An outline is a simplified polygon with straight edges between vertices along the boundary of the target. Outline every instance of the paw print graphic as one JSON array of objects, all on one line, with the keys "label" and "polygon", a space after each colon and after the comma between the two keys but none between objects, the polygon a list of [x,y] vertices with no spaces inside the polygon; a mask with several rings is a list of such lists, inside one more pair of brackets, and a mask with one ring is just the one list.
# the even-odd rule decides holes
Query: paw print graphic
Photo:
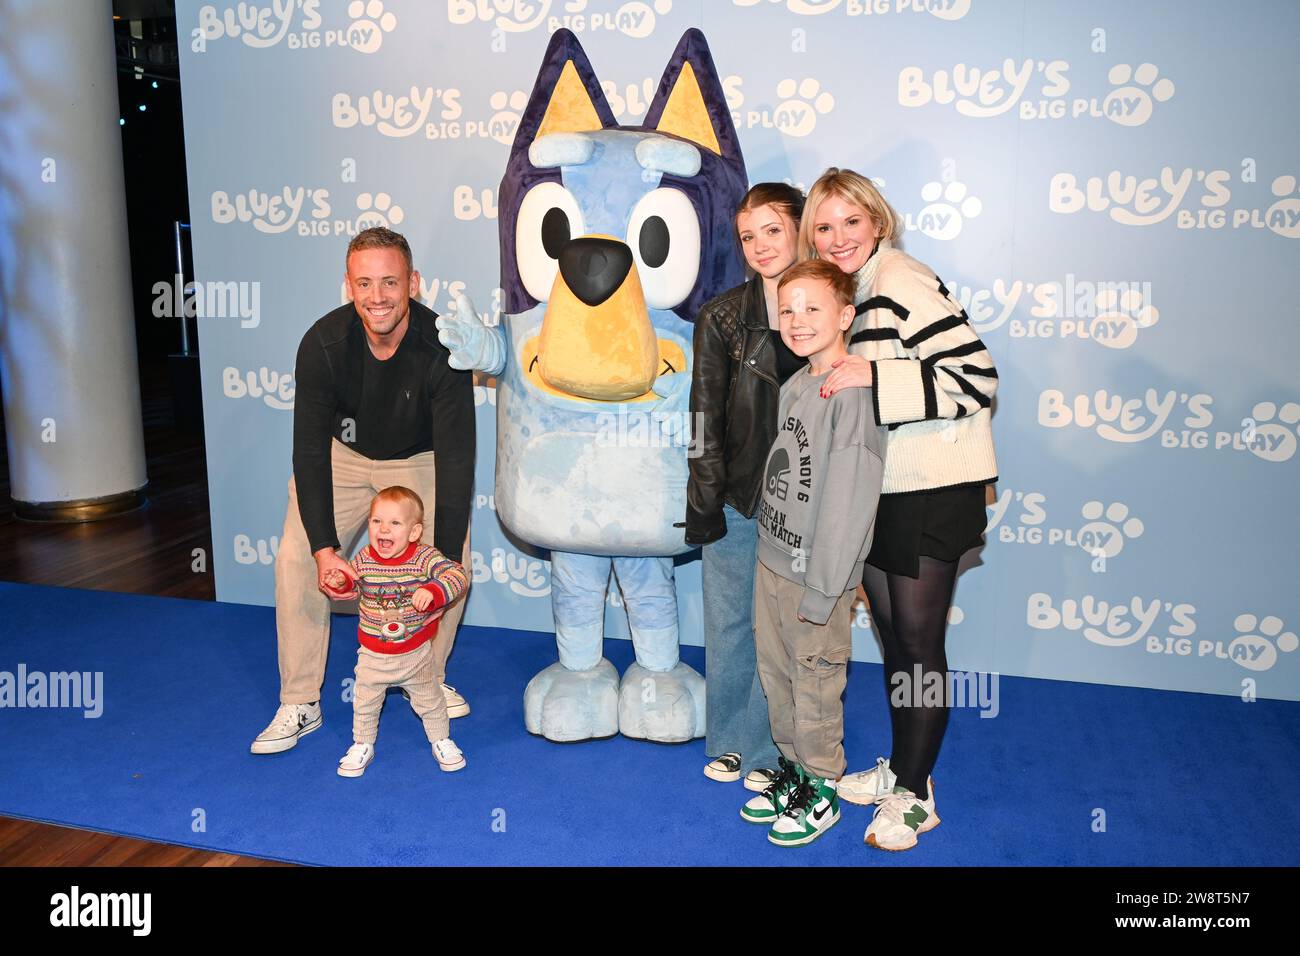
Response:
[{"label": "paw print graphic", "polygon": [[1091,555],[1113,558],[1122,551],[1125,541],[1139,537],[1145,532],[1143,522],[1135,517],[1130,517],[1128,506],[1118,501],[1106,507],[1099,501],[1089,501],[1082,506],[1082,516],[1087,522],[1079,531],[1077,537],[1079,547]]},{"label": "paw print graphic", "polygon": [[527,104],[528,95],[525,91],[516,90],[512,92],[499,91],[492,94],[489,101],[490,108],[494,111],[488,123],[488,128],[491,138],[504,145],[512,145],[522,113]]},{"label": "paw print graphic", "polygon": [[356,220],[356,227],[358,231],[379,226],[387,227],[398,225],[404,220],[404,212],[401,207],[393,203],[390,195],[382,192],[373,195],[365,191],[357,197],[358,216]]},{"label": "paw print graphic", "polygon": [[788,78],[780,81],[775,90],[779,102],[774,111],[774,123],[781,132],[789,136],[802,137],[809,135],[815,128],[818,115],[825,115],[834,108],[835,100],[831,93],[821,90],[820,81],[808,77],[797,83],[793,79]]},{"label": "paw print graphic", "polygon": [[982,211],[982,202],[974,196],[968,194],[968,188],[964,183],[954,180],[945,186],[939,182],[929,182],[921,189],[921,197],[927,204],[919,213],[916,220],[916,228],[925,235],[935,240],[951,240],[959,234],[965,220],[979,215]]},{"label": "paw print graphic", "polygon": [[352,0],[347,9],[347,13],[352,22],[347,29],[348,45],[361,52],[367,54],[376,52],[382,45],[384,34],[394,31],[396,24],[396,16],[390,12],[385,12],[383,0]]},{"label": "paw print graphic", "polygon": [[[1243,442],[1256,457],[1273,462],[1283,462],[1293,457],[1297,449],[1297,424],[1300,420],[1300,403],[1286,402],[1279,411],[1273,402],[1262,402],[1255,405],[1249,418],[1243,424],[1241,435]],[[1274,421],[1276,416],[1280,423]]]},{"label": "paw print graphic", "polygon": [[1095,302],[1097,314],[1090,325],[1089,336],[1099,344],[1112,349],[1123,349],[1132,345],[1136,339],[1139,329],[1144,329],[1156,324],[1159,318],[1159,311],[1147,302],[1142,289],[1130,288],[1121,293],[1114,289],[1104,289],[1098,292]]},{"label": "paw print graphic", "polygon": [[1269,670],[1278,660],[1278,651],[1293,652],[1300,643],[1296,634],[1290,631],[1283,632],[1283,620],[1275,616],[1267,616],[1259,620],[1254,614],[1242,614],[1235,619],[1233,626],[1238,635],[1229,643],[1228,657],[1241,666],[1254,671]]},{"label": "paw print graphic", "polygon": [[1135,71],[1127,64],[1118,64],[1112,67],[1108,74],[1109,81],[1114,87],[1102,103],[1103,114],[1111,121],[1124,126],[1141,126],[1152,116],[1155,101],[1164,102],[1170,99],[1175,91],[1174,83],[1166,78],[1157,79],[1159,70],[1154,64],[1142,63]]},{"label": "paw print graphic", "polygon": [[1266,222],[1270,230],[1287,238],[1300,238],[1300,198],[1296,196],[1297,186],[1296,176],[1284,175],[1276,178],[1272,183],[1271,192],[1279,199],[1266,212]]}]

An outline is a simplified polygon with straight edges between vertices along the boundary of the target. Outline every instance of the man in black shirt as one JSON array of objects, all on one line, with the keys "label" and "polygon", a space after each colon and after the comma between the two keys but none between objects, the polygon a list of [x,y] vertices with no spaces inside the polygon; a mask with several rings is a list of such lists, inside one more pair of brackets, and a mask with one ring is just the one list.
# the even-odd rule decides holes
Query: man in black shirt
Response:
[{"label": "man in black shirt", "polygon": [[[415,300],[420,283],[405,237],[380,226],[360,232],[348,245],[346,279],[353,302],[324,315],[305,333],[296,356],[293,467],[285,525],[276,558],[276,608],[282,703],[270,725],[252,742],[252,753],[273,753],[293,748],[301,736],[321,726],[320,694],[329,642],[330,604],[323,577],[334,568],[352,574],[345,559],[368,522],[371,499],[391,484],[409,487],[422,497],[431,522],[432,543],[446,556],[470,566],[468,543],[475,445],[473,374],[448,367],[448,350],[438,342],[434,312]],[[440,682],[465,605],[463,598],[446,612],[439,629],[434,655]],[[468,714],[468,704],[444,684],[450,716]]]}]

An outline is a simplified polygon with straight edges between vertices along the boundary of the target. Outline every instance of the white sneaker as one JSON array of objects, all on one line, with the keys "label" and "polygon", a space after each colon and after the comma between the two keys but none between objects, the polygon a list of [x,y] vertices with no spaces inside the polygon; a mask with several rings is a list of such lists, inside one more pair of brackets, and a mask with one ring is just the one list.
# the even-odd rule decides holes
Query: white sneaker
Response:
[{"label": "white sneaker", "polygon": [[[862,805],[871,805],[880,803],[894,788],[897,778],[890,768],[888,758],[878,757],[876,769],[847,774],[838,782],[838,794],[841,799],[851,803]],[[927,781],[932,797],[934,787],[932,777],[928,777]]]},{"label": "white sneaker", "polygon": [[703,771],[706,776],[713,780],[721,782],[733,782],[740,779],[741,754],[733,752],[726,752],[707,764]]},{"label": "white sneaker", "polygon": [[763,768],[756,768],[748,773],[743,782],[745,788],[754,792],[761,793],[778,777],[779,771],[775,769]]},{"label": "white sneaker", "polygon": [[865,844],[882,849],[894,851],[906,850],[916,845],[918,834],[931,830],[939,824],[940,820],[935,811],[934,795],[932,791],[927,800],[921,801],[914,793],[896,785],[879,803],[864,837]]},{"label": "white sneaker", "polygon": [[352,745],[339,763],[338,774],[345,777],[358,777],[362,775],[375,754],[374,744],[357,742]]},{"label": "white sneaker", "polygon": [[270,724],[253,741],[250,750],[252,754],[266,754],[282,752],[291,749],[296,746],[300,737],[319,729],[322,723],[322,713],[318,702],[313,704],[281,704]]},{"label": "white sneaker", "polygon": [[467,716],[470,712],[470,708],[464,697],[457,692],[455,688],[443,683],[442,689],[446,703],[448,718],[457,718]]},{"label": "white sneaker", "polygon": [[466,761],[462,752],[450,738],[445,738],[432,744],[433,753],[443,771],[448,772],[460,770],[466,766]]}]

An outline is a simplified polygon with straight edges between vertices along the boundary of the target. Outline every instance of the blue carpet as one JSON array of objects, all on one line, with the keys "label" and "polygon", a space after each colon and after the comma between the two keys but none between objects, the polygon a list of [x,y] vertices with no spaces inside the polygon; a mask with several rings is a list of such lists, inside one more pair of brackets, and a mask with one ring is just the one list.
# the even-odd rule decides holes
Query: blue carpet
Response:
[{"label": "blue carpet", "polygon": [[[458,638],[449,678],[470,700],[474,713],[452,724],[469,766],[456,774],[441,774],[410,706],[391,692],[382,718],[375,762],[359,780],[337,777],[335,765],[350,743],[351,707],[340,695],[355,660],[354,619],[336,616],[323,702],[325,725],[287,754],[253,757],[247,746],[274,713],[278,697],[274,613],[266,608],[0,583],[0,671],[103,671],[103,714],[93,720],[72,709],[0,709],[0,814],[198,847],[314,864],[811,865],[1292,865],[1299,864],[1300,704],[1003,677],[998,718],[982,720],[974,708],[955,709],[935,776],[940,825],[907,854],[887,854],[862,845],[871,810],[846,804],[839,826],[805,849],[779,849],[737,815],[748,791],[705,779],[703,741],[668,747],[623,738],[558,746],[523,731],[521,689],[556,654],[550,635],[465,626]],[[867,766],[887,743],[887,714],[879,665],[855,664],[848,679],[846,747],[853,770]],[[606,654],[621,671],[632,659],[628,642],[609,641]],[[685,660],[702,669],[702,650],[685,648]]]}]

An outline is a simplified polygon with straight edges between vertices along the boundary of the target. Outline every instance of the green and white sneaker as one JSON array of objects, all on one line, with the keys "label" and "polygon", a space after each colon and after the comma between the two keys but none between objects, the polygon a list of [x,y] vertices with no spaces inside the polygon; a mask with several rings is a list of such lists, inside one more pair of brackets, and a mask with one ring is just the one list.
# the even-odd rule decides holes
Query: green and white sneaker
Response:
[{"label": "green and white sneaker", "polygon": [[778,774],[770,784],[756,796],[747,801],[740,811],[741,818],[749,822],[770,826],[785,808],[787,799],[791,791],[797,787],[803,778],[803,772],[801,767],[780,757]]},{"label": "green and white sneaker", "polygon": [[788,797],[786,808],[774,821],[768,835],[769,841],[780,846],[800,846],[812,842],[837,823],[840,817],[840,807],[835,783],[819,777],[805,775],[801,783]]},{"label": "green and white sneaker", "polygon": [[901,786],[895,786],[891,792],[881,801],[865,834],[865,843],[884,850],[899,851],[909,849],[917,844],[917,834],[931,830],[941,822],[935,810],[933,790],[927,800],[921,800],[912,792]]},{"label": "green and white sneaker", "polygon": [[[870,770],[847,774],[838,782],[838,794],[841,800],[856,804],[868,806],[882,802],[892,791],[897,781],[896,775],[890,768],[888,758],[878,757],[876,767]],[[927,780],[929,789],[932,795],[934,786],[932,777]]]}]

